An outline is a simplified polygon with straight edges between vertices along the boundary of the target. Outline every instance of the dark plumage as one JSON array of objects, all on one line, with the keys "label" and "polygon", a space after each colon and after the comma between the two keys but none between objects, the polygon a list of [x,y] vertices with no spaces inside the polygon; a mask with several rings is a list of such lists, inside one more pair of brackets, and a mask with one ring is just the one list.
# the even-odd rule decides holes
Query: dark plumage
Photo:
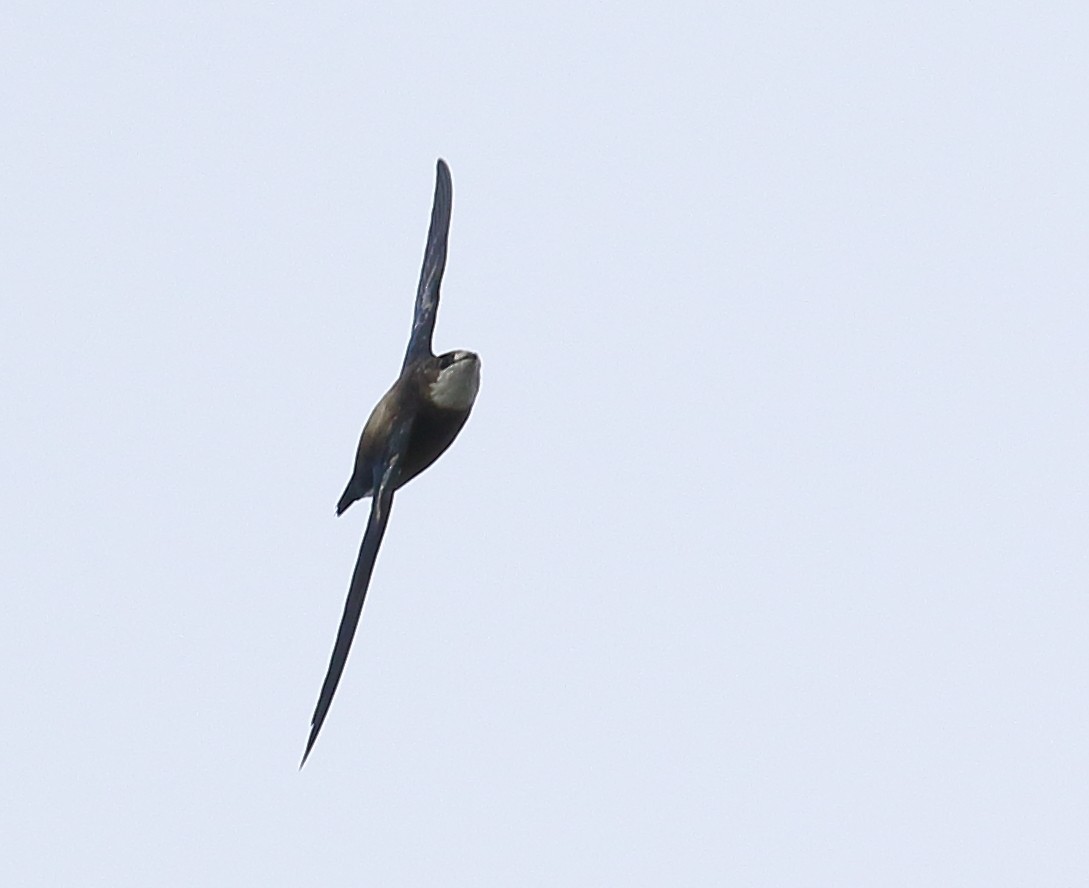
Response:
[{"label": "dark plumage", "polygon": [[336,507],[338,516],[357,500],[371,495],[371,509],[330,662],[312,720],[310,733],[300,767],[305,763],[325,719],[348,656],[391,507],[394,492],[428,467],[449,447],[467,421],[479,387],[480,360],[474,353],[460,350],[434,356],[431,344],[446,256],[452,201],[452,187],[448,166],[439,159],[433,208],[416,300],[413,325],[400,376],[374,408],[365,425],[359,441],[353,473]]},{"label": "dark plumage", "polygon": [[382,459],[383,446],[391,420],[406,403],[415,402],[417,406],[416,416],[396,487],[402,486],[432,464],[451,444],[467,420],[472,406],[461,409],[439,407],[430,400],[429,391],[437,382],[440,371],[457,359],[479,361],[470,352],[452,352],[440,357],[428,357],[409,366],[374,409],[360,436],[353,473],[337,505],[337,515],[341,514],[355,501],[372,494],[373,484],[373,466]]}]

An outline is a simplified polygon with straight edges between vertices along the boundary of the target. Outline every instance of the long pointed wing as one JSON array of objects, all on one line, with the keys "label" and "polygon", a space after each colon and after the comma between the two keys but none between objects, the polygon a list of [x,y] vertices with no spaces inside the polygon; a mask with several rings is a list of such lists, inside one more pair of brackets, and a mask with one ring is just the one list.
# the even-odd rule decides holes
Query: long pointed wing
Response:
[{"label": "long pointed wing", "polygon": [[437,163],[436,184],[430,225],[415,305],[413,325],[402,369],[421,355],[431,354],[432,335],[435,323],[439,298],[439,290],[445,266],[452,205],[452,183],[449,169],[445,161],[439,159]]},{"label": "long pointed wing", "polygon": [[345,606],[328,668],[311,722],[311,729],[300,767],[304,765],[322,727],[344,669],[360,616],[380,545],[389,519],[401,458],[405,450],[413,417],[402,417],[387,446],[386,456],[375,470],[374,491],[369,518],[353,573]]}]

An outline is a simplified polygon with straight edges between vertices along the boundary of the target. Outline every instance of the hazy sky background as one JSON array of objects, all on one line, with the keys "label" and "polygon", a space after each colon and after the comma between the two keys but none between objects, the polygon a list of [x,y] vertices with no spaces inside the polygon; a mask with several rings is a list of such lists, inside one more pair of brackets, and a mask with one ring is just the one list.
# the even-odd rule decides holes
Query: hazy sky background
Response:
[{"label": "hazy sky background", "polygon": [[[1089,880],[1089,29],[1082,4],[879,3],[605,4],[15,4],[0,23],[0,458],[2,762],[0,884],[14,886],[1069,886]],[[313,756],[297,770],[366,517],[366,504],[333,518],[364,418],[398,372],[409,328],[438,155],[451,163],[455,195],[450,257],[434,344],[482,354],[482,392],[463,436],[435,467],[399,494],[347,672]]]}]

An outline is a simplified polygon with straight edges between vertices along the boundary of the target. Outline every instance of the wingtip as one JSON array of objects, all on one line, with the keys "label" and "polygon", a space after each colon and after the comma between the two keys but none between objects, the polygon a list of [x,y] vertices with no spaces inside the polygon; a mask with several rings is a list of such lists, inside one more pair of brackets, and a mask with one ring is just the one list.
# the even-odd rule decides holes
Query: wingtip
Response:
[{"label": "wingtip", "polygon": [[312,725],[310,737],[309,738],[299,765],[299,770],[301,771],[305,764],[313,748],[316,738],[316,732],[314,732]]},{"label": "wingtip", "polygon": [[436,166],[436,177],[437,183],[443,184],[449,190],[451,186],[451,174],[450,169],[447,163],[443,158],[438,158]]}]

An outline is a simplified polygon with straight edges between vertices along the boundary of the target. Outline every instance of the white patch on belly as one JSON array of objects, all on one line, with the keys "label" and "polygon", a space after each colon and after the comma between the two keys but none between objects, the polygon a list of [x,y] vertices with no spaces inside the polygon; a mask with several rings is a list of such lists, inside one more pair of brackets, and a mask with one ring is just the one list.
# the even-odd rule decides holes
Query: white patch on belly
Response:
[{"label": "white patch on belly", "polygon": [[466,410],[473,404],[479,388],[480,370],[480,363],[476,356],[466,353],[466,357],[441,370],[436,381],[429,386],[429,393],[432,401],[438,408],[454,410]]}]

